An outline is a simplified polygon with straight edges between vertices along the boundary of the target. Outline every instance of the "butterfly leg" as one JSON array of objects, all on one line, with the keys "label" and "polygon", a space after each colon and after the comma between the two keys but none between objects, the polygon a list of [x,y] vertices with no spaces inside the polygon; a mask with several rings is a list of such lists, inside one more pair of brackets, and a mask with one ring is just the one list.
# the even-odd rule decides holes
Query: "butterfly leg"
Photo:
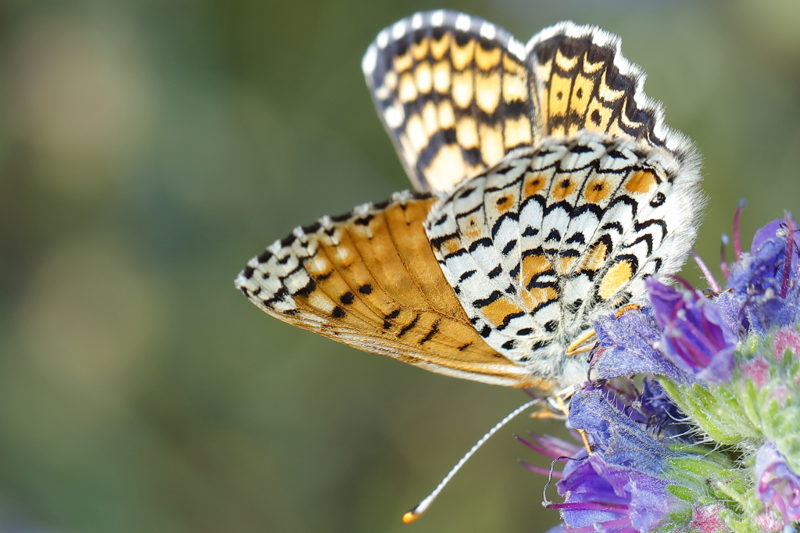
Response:
[{"label": "butterfly leg", "polygon": [[[565,398],[565,397],[560,394],[556,394],[553,398],[554,402],[563,413],[565,417],[568,416],[569,411],[569,407]],[[589,442],[588,437],[585,431],[581,429],[576,429],[576,430],[580,436],[585,449],[586,449],[588,455],[592,455],[593,453]]]},{"label": "butterfly leg", "polygon": [[[594,346],[594,342],[596,335],[595,329],[589,329],[566,348],[565,355],[569,357],[590,351]],[[630,304],[622,307],[616,311],[615,318],[618,318],[626,312],[640,308],[640,306],[635,304]]]},{"label": "butterfly leg", "polygon": [[590,351],[594,346],[594,341],[596,334],[594,329],[589,329],[566,348],[565,355],[569,357]]}]

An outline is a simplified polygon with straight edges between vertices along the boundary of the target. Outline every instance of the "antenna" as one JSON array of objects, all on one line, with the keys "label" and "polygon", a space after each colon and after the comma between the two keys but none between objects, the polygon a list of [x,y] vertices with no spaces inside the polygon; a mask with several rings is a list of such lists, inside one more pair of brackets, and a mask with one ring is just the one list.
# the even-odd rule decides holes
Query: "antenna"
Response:
[{"label": "antenna", "polygon": [[439,494],[464,465],[486,442],[490,438],[500,429],[521,413],[542,400],[539,398],[534,398],[513,410],[484,434],[459,460],[450,470],[433,490],[414,507],[403,515],[402,520],[405,524],[411,523],[418,519],[427,509],[433,502]]}]

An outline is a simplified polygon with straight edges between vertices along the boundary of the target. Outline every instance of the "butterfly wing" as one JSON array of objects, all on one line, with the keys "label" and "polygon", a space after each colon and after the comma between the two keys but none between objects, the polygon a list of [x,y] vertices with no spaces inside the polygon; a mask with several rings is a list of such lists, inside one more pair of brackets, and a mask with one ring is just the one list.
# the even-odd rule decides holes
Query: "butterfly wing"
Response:
[{"label": "butterfly wing", "polygon": [[236,286],[259,308],[282,321],[310,330],[359,349],[387,356],[436,372],[494,384],[522,387],[542,385],[541,380],[529,377],[527,370],[506,358],[487,345],[473,327],[436,261],[422,225],[435,199],[406,192],[396,194],[388,203],[363,205],[341,217],[324,217],[315,224],[297,229],[288,237],[271,245],[265,252],[251,260],[236,280]]},{"label": "butterfly wing", "polygon": [[675,154],[679,159],[693,156],[694,151],[689,140],[664,125],[662,105],[647,97],[643,90],[645,74],[639,67],[628,61],[620,52],[620,38],[593,26],[583,26],[568,22],[562,22],[541,31],[528,42],[527,64],[531,70],[538,119],[535,130],[537,137],[550,136],[572,137],[584,130],[617,138],[639,140],[650,146],[664,147]]},{"label": "butterfly wing", "polygon": [[426,230],[446,276],[476,328],[489,345],[512,360],[529,367],[532,373],[566,386],[586,379],[586,363],[565,357],[566,348],[591,326],[596,317],[645,298],[643,279],[652,274],[676,272],[684,262],[695,236],[697,219],[702,200],[697,188],[699,177],[695,154],[688,140],[663,125],[661,108],[642,93],[643,74],[620,55],[618,39],[593,28],[564,23],[542,31],[527,46],[536,103],[535,147],[513,151],[496,167],[458,186],[434,206],[426,222]]},{"label": "butterfly wing", "polygon": [[643,279],[651,274],[675,272],[682,264],[695,237],[695,221],[701,201],[696,187],[697,175],[686,172],[671,154],[658,148],[646,152],[634,143],[587,134],[567,142],[549,137],[540,147],[521,152],[489,172],[462,185],[434,206],[426,222],[427,233],[446,277],[476,329],[491,347],[538,375],[566,386],[586,379],[585,361],[577,361],[572,376],[565,348],[592,326],[595,319],[629,303],[641,303],[645,295]]},{"label": "butterfly wing", "polygon": [[510,149],[531,144],[533,110],[529,90],[529,80],[524,47],[504,30],[484,20],[461,13],[443,10],[415,14],[381,31],[364,56],[362,67],[378,113],[415,187],[424,191],[449,191],[460,181],[478,174],[498,163]]},{"label": "butterfly wing", "polygon": [[416,188],[441,194],[437,197],[400,193],[387,203],[361,206],[343,217],[326,217],[274,244],[248,264],[235,283],[258,307],[277,318],[363,350],[389,356],[433,371],[494,384],[548,388],[581,382],[586,376],[586,361],[564,356],[565,348],[600,315],[644,298],[643,279],[653,273],[678,271],[694,239],[700,203],[696,157],[689,141],[663,124],[661,108],[642,92],[643,74],[620,55],[618,39],[596,29],[563,23],[542,31],[524,47],[503,30],[480,19],[448,11],[415,14],[382,31],[364,56],[363,67],[376,107]]}]

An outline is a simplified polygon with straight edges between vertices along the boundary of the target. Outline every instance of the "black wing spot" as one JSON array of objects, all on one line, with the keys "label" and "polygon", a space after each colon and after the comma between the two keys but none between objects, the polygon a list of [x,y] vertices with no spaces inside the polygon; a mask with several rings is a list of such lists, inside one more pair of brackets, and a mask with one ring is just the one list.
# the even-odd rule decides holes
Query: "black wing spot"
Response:
[{"label": "black wing spot", "polygon": [[666,198],[666,197],[662,192],[658,192],[655,196],[650,202],[650,206],[655,208],[661,206],[665,202]]},{"label": "black wing spot", "polygon": [[340,300],[342,304],[348,305],[352,304],[354,300],[354,296],[352,292],[348,291],[340,296]]},{"label": "black wing spot", "polygon": [[371,285],[369,284],[364,284],[358,289],[361,294],[363,294],[368,295],[372,293],[373,289]]},{"label": "black wing spot", "polygon": [[465,281],[475,274],[476,270],[472,269],[474,270],[469,270],[463,273],[462,274],[459,278],[459,283],[461,283]]},{"label": "black wing spot", "polygon": [[415,327],[420,317],[420,314],[416,314],[413,320],[408,324],[402,328],[401,329],[398,334],[398,337],[401,337],[410,330]]},{"label": "black wing spot", "polygon": [[346,314],[344,310],[339,306],[335,306],[331,314],[335,318],[343,318]]},{"label": "black wing spot", "polygon": [[294,296],[300,296],[302,297],[310,295],[316,288],[317,286],[316,282],[311,278],[308,283],[294,294]]},{"label": "black wing spot", "polygon": [[419,342],[419,346],[431,340],[436,334],[439,330],[440,320],[436,320],[438,321],[434,322],[430,329],[423,338]]}]

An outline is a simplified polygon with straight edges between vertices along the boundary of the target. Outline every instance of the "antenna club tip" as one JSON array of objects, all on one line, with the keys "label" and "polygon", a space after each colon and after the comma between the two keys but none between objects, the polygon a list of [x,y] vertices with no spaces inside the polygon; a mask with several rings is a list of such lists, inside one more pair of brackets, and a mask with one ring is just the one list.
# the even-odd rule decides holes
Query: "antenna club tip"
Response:
[{"label": "antenna club tip", "polygon": [[415,522],[423,513],[417,513],[413,510],[405,512],[401,519],[404,524],[409,524]]}]

